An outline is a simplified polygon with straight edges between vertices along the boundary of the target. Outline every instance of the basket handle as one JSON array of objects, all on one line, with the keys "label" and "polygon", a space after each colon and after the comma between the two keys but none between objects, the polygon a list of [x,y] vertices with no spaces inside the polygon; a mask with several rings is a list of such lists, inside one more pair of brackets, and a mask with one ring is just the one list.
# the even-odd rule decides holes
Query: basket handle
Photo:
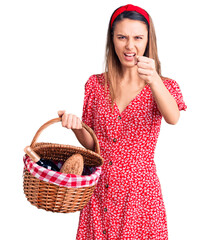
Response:
[{"label": "basket handle", "polygon": [[[41,126],[36,133],[31,143],[30,147],[33,148],[36,143],[37,140],[40,135],[44,129],[53,124],[58,122],[62,121],[62,119],[60,116],[59,118],[55,118],[50,120]],[[99,145],[98,140],[93,130],[87,125],[83,122],[81,122],[82,126],[89,132],[93,139],[95,143],[95,152],[99,154],[100,156],[100,149]]]}]

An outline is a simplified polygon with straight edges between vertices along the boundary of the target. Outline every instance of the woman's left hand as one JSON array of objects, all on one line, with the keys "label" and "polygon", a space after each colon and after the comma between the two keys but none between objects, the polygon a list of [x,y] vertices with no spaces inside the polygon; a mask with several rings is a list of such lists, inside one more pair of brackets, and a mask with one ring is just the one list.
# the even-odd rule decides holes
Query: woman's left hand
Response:
[{"label": "woman's left hand", "polygon": [[155,60],[147,57],[145,56],[138,56],[136,57],[137,63],[134,65],[137,65],[139,77],[141,77],[147,84],[151,84],[155,81],[156,81],[159,76],[156,70],[155,65]]}]

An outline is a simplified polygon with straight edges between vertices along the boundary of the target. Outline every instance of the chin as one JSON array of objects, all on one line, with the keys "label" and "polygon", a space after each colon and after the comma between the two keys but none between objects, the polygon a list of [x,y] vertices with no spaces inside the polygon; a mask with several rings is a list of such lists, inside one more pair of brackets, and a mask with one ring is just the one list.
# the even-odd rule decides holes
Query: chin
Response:
[{"label": "chin", "polygon": [[122,65],[121,63],[122,67],[128,68],[132,68],[137,66],[133,63],[122,63]]}]

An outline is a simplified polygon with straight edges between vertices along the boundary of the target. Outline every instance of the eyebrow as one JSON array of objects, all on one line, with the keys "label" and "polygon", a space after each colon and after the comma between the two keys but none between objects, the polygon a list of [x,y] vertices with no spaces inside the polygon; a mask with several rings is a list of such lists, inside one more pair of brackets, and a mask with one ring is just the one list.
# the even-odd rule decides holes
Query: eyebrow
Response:
[{"label": "eyebrow", "polygon": [[[121,33],[117,34],[117,36],[123,36],[127,34],[119,34]],[[138,35],[134,35],[137,36],[145,36],[141,34],[136,34]]]}]

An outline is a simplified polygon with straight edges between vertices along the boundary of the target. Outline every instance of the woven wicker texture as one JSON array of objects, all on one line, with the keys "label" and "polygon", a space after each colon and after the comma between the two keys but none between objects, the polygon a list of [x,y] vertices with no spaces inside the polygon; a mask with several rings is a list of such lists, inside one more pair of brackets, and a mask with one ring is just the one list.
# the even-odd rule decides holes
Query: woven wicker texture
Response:
[{"label": "woven wicker texture", "polygon": [[[35,177],[25,168],[23,175],[23,184],[24,192],[28,201],[33,205],[41,209],[48,211],[64,213],[79,211],[88,203],[96,185],[88,187],[74,188],[69,188],[56,185],[52,183],[46,182]],[[70,145],[66,145],[51,143],[36,143],[37,139],[43,130],[52,124],[61,121],[61,118],[57,118],[49,121],[39,128],[39,129],[35,135],[30,146],[41,158],[48,159],[52,159],[56,161],[66,161],[72,154],[77,153],[81,154],[83,156],[85,165],[100,167],[103,163],[103,159],[100,155],[100,150],[98,141],[94,132],[89,126],[82,122],[82,126],[90,133],[93,138],[95,142],[95,152],[88,149],[83,148]]]}]

